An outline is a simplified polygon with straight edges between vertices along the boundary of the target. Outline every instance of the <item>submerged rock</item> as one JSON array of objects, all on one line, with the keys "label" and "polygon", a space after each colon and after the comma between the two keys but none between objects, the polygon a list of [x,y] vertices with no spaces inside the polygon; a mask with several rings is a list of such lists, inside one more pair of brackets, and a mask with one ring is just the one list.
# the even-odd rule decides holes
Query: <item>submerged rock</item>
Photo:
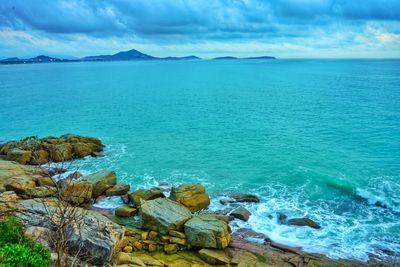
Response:
[{"label": "submerged rock", "polygon": [[111,188],[116,185],[116,175],[115,171],[107,170],[102,170],[84,177],[83,179],[89,183],[93,186],[92,197],[95,198],[104,194],[106,190]]},{"label": "submerged rock", "polygon": [[227,223],[220,220],[211,215],[205,214],[201,214],[191,219],[185,223],[184,227],[186,236],[190,245],[197,247],[206,248],[215,248],[222,249],[228,246],[230,239],[229,229]]},{"label": "submerged rock", "polygon": [[232,193],[233,194],[228,194],[223,198],[220,201],[221,204],[235,203],[248,202],[253,202],[257,203],[260,201],[258,197],[256,195],[250,194]]},{"label": "submerged rock", "polygon": [[234,217],[244,221],[248,221],[249,217],[251,216],[251,214],[247,209],[243,207],[239,207],[230,213],[230,215],[232,215]]},{"label": "submerged rock", "polygon": [[185,222],[192,217],[190,210],[176,202],[165,198],[157,198],[157,199],[146,201],[142,201],[140,208],[141,219],[141,223],[142,227],[148,229],[160,232],[160,233],[165,234],[170,230],[181,230]]},{"label": "submerged rock", "polygon": [[322,227],[319,224],[312,220],[308,218],[293,218],[288,220],[288,225],[303,226],[307,226],[315,229],[319,229]]},{"label": "submerged rock", "polygon": [[159,198],[165,198],[165,196],[159,188],[152,188],[150,189],[141,189],[131,192],[128,193],[129,199],[134,203],[136,207],[140,207],[141,203],[142,200],[147,201],[147,200],[151,200]]},{"label": "submerged rock", "polygon": [[178,202],[187,207],[190,211],[195,212],[205,208],[209,206],[210,202],[209,195],[205,191],[204,185],[198,184],[184,184],[177,187],[173,187],[170,195],[170,199]]}]

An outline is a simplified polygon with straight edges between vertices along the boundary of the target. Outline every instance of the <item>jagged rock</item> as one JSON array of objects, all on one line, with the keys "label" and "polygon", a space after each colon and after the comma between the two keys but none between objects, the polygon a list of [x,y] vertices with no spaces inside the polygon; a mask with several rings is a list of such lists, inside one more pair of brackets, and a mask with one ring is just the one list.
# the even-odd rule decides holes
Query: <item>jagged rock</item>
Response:
[{"label": "jagged rock", "polygon": [[72,145],[68,143],[59,143],[61,144],[50,145],[52,146],[47,146],[49,153],[49,157],[52,161],[57,162],[62,162],[67,160],[72,159],[73,155]]},{"label": "jagged rock", "polygon": [[114,171],[106,170],[102,170],[84,177],[84,180],[88,182],[93,185],[92,197],[95,198],[99,196],[104,194],[106,190],[116,185],[116,174]]},{"label": "jagged rock", "polygon": [[186,236],[190,245],[197,247],[208,248],[215,248],[222,249],[228,246],[230,241],[230,237],[228,225],[224,222],[215,218],[214,216],[205,214],[201,214],[191,219],[185,223],[184,227]]},{"label": "jagged rock", "polygon": [[36,187],[35,181],[30,178],[10,178],[4,186],[7,191],[13,191],[17,193],[19,195],[23,196],[27,195],[27,191],[28,189],[32,189]]},{"label": "jagged rock", "polygon": [[124,205],[119,207],[115,210],[115,215],[121,217],[131,217],[136,214],[137,211],[138,210],[127,205]]},{"label": "jagged rock", "polygon": [[183,226],[186,221],[190,219],[192,215],[190,211],[185,207],[174,201],[164,198],[158,198],[156,199],[147,201],[143,201],[140,208],[141,218],[141,223],[142,227],[148,229],[160,232],[162,234],[166,234],[170,230],[180,230]]},{"label": "jagged rock", "polygon": [[[5,183],[12,183],[8,180],[33,181],[43,177],[48,177],[46,170],[38,167],[28,166],[19,164],[15,162],[10,161],[0,160],[0,192],[5,192]],[[27,182],[28,184],[33,185],[31,182]],[[34,186],[29,186],[32,187]]]},{"label": "jagged rock", "polygon": [[178,202],[187,207],[190,211],[195,212],[205,208],[209,206],[210,202],[209,195],[205,191],[204,185],[198,184],[184,184],[177,187],[173,187],[170,195],[170,199]]},{"label": "jagged rock", "polygon": [[[99,213],[79,208],[74,208],[79,220],[71,221],[67,226],[65,233],[65,239],[68,244],[68,250],[71,255],[75,255],[79,250],[78,258],[83,261],[87,261],[92,264],[101,266],[111,259],[112,253],[123,236],[124,228],[114,223],[104,216]],[[16,215],[22,222],[25,228],[34,227],[44,227],[50,231],[43,237],[50,241],[55,229],[59,228],[55,223],[58,219],[48,220],[48,216],[57,218],[60,211],[50,202],[42,201],[38,201],[34,199],[23,200],[18,203]],[[45,208],[44,203],[48,203]]]},{"label": "jagged rock", "polygon": [[153,188],[151,189],[140,189],[133,192],[129,192],[128,195],[130,200],[134,203],[136,207],[140,207],[142,199],[143,200],[148,201],[146,200],[151,200],[159,198],[165,198],[165,196],[161,191],[161,190],[157,188]]},{"label": "jagged rock", "polygon": [[31,198],[39,198],[55,196],[57,192],[55,187],[51,186],[36,186],[38,187],[31,188],[26,190],[26,196],[30,197]]},{"label": "jagged rock", "polygon": [[69,179],[64,179],[66,180],[61,180],[58,182],[60,190],[60,195],[63,200],[71,203],[78,204],[89,203],[92,197],[92,184],[89,183],[85,181],[77,181]]},{"label": "jagged rock", "polygon": [[235,203],[246,202],[253,202],[257,203],[260,201],[258,197],[256,195],[250,194],[233,193],[231,194],[224,195],[226,196],[220,200],[221,204]]},{"label": "jagged rock", "polygon": [[229,264],[230,260],[227,256],[223,250],[215,249],[201,249],[199,252],[199,254],[200,258],[201,258],[208,263],[214,265],[225,264],[223,265]]},{"label": "jagged rock", "polygon": [[247,209],[243,207],[239,207],[230,213],[230,215],[232,215],[234,217],[244,221],[248,221],[249,218],[251,214]]},{"label": "jagged rock", "polygon": [[43,149],[38,149],[40,150],[33,151],[32,154],[31,159],[29,163],[29,164],[34,165],[39,165],[47,163],[49,160],[49,152]]},{"label": "jagged rock", "polygon": [[7,160],[14,161],[15,161],[21,164],[25,164],[31,160],[32,152],[30,151],[22,150],[18,148],[14,148],[7,153]]},{"label": "jagged rock", "polygon": [[315,229],[319,229],[322,227],[319,224],[312,220],[308,218],[293,218],[288,220],[288,225],[303,226],[307,226]]},{"label": "jagged rock", "polygon": [[130,185],[123,183],[115,185],[111,188],[107,189],[106,192],[105,192],[107,196],[111,196],[122,195],[126,194],[129,190],[130,189]]}]

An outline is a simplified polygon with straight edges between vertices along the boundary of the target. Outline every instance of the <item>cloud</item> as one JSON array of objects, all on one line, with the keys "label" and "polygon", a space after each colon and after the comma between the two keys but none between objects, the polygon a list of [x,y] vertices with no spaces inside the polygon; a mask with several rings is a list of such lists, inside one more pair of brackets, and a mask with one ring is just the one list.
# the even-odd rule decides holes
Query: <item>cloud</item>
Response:
[{"label": "cloud", "polygon": [[[286,49],[297,51],[314,51],[340,47],[348,49],[353,45],[363,46],[366,51],[372,46],[377,47],[371,40],[378,41],[379,45],[387,45],[393,55],[399,56],[400,1],[396,0],[221,0],[208,1],[188,0],[99,0],[95,1],[89,0],[1,0],[0,6],[0,55],[8,55],[14,48],[15,52],[28,51],[30,46],[32,51],[53,51],[52,45],[61,46],[73,54],[81,54],[85,51],[116,51],[122,47],[150,46],[159,47],[158,53],[163,49],[185,45],[189,46],[210,47],[209,44],[247,44],[262,43],[264,48],[270,47],[272,52],[280,51],[277,46],[285,44]],[[105,41],[111,42],[107,47]],[[219,49],[208,48],[219,52]],[[362,45],[359,40],[365,40]]]}]

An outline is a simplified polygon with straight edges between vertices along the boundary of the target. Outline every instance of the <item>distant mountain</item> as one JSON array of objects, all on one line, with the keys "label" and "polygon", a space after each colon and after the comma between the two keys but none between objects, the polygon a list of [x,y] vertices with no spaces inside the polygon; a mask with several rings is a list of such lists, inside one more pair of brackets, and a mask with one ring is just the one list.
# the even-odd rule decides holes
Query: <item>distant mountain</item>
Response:
[{"label": "distant mountain", "polygon": [[192,56],[178,57],[170,57],[160,58],[158,59],[165,60],[198,60],[202,59],[196,56],[190,55]]},{"label": "distant mountain", "polygon": [[117,53],[112,55],[108,55],[88,56],[81,59],[83,61],[117,61],[138,60],[151,60],[156,59],[155,57],[142,53],[134,49],[132,49],[132,50],[120,52]]},{"label": "distant mountain", "polygon": [[[15,57],[8,58],[0,60],[0,64],[15,64],[38,63],[68,62],[91,61],[121,61],[144,60],[164,60],[168,61],[181,60],[202,60],[199,57],[191,55],[192,56],[176,57],[163,57],[165,58],[156,57],[146,54],[134,49],[127,51],[122,51],[112,55],[107,55],[87,56],[80,59],[64,59],[42,55],[35,57],[27,59],[22,59]],[[276,59],[273,57],[267,56],[240,58],[229,56],[222,57],[217,57],[213,60],[227,60],[250,59]]]},{"label": "distant mountain", "polygon": [[253,59],[276,59],[275,57],[269,56],[250,57],[247,57],[241,58],[229,56],[224,56],[226,57],[217,57],[213,59],[216,60],[231,60],[246,59],[244,60]]}]

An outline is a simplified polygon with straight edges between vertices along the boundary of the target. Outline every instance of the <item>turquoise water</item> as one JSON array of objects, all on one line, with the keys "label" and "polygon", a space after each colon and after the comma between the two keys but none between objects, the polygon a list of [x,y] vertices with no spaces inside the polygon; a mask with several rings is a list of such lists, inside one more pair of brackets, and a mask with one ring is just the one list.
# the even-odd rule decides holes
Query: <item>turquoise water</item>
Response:
[{"label": "turquoise water", "polygon": [[[107,145],[105,158],[89,158],[76,162],[84,173],[104,168],[115,168],[120,180],[129,182],[133,188],[155,185],[163,180],[172,184],[197,181],[203,182],[214,198],[212,208],[219,209],[218,194],[222,192],[249,192],[261,195],[262,203],[247,206],[253,213],[248,223],[235,222],[239,226],[251,227],[270,236],[273,240],[303,247],[308,251],[323,252],[333,257],[346,257],[366,260],[369,252],[379,253],[382,248],[400,252],[400,60],[297,60],[239,61],[138,62],[68,63],[0,66],[0,140],[4,141],[34,135],[42,136],[63,134],[68,132],[100,137]],[[321,224],[322,230],[316,230],[279,225],[274,218],[269,220],[268,215],[276,216],[276,212],[285,212],[289,217],[308,216]],[[384,208],[374,205],[378,200]]]}]

